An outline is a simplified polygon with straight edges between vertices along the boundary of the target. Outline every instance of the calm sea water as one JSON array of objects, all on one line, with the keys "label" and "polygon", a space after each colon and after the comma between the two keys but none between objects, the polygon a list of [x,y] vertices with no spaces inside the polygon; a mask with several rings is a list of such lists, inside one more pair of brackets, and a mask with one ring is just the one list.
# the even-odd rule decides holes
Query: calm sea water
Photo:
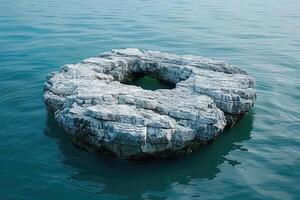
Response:
[{"label": "calm sea water", "polygon": [[[126,1],[74,0],[27,0],[0,0],[0,200],[27,199],[81,199],[229,199],[300,199],[300,10],[300,0],[260,0],[244,1],[236,0],[226,1],[216,0],[206,1],[194,0],[154,1],[130,0]],[[257,79],[257,88],[258,98],[255,108],[233,128],[224,132],[214,143],[201,148],[190,156],[168,161],[142,162],[133,162],[91,155],[73,146],[66,137],[63,131],[46,110],[42,101],[44,76],[65,63],[73,63],[108,50],[123,47],[136,47],[182,54],[195,54],[225,60],[246,70]]]}]

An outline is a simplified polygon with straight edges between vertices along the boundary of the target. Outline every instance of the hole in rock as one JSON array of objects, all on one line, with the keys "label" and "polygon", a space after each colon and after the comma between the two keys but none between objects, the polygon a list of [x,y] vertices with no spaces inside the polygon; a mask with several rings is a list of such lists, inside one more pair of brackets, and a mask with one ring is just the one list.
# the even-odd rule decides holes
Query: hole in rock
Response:
[{"label": "hole in rock", "polygon": [[139,86],[144,89],[148,90],[167,89],[173,89],[177,86],[175,84],[161,80],[156,77],[152,75],[140,73],[133,73],[123,82],[124,84],[131,85]]}]

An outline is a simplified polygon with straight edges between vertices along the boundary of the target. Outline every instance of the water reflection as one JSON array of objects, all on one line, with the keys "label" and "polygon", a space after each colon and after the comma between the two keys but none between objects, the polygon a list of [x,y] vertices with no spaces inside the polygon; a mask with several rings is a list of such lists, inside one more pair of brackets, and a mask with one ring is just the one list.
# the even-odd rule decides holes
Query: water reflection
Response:
[{"label": "water reflection", "polygon": [[212,143],[206,146],[201,147],[195,152],[189,156],[170,160],[158,161],[153,162],[149,161],[131,161],[121,160],[105,156],[98,156],[92,155],[73,146],[64,133],[63,129],[59,127],[51,114],[48,114],[47,122],[45,132],[47,136],[57,140],[60,149],[64,157],[62,163],[75,169],[77,171],[70,177],[74,180],[87,182],[92,185],[104,185],[104,189],[100,193],[124,195],[133,198],[137,197],[148,191],[163,191],[169,188],[173,183],[186,184],[192,179],[197,178],[213,179],[220,171],[219,166],[225,162],[234,166],[240,164],[240,160],[230,160],[226,158],[230,151],[237,149],[247,151],[243,146],[242,142],[250,139],[253,121],[253,111],[240,120],[232,129],[227,130]]}]

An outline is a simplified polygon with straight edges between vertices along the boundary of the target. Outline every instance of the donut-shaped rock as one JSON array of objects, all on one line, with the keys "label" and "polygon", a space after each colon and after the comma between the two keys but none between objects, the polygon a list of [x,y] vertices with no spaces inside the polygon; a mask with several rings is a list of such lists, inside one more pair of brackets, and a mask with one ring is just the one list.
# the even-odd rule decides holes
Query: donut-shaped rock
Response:
[{"label": "donut-shaped rock", "polygon": [[[156,51],[143,51],[138,49],[128,48],[126,49],[116,49],[82,61],[77,64],[64,65],[59,72],[49,73],[44,88],[44,101],[48,108],[55,111],[55,118],[66,131],[70,137],[73,143],[91,152],[106,152],[121,158],[132,159],[140,159],[152,157],[162,158],[175,156],[190,152],[197,146],[215,138],[227,126],[231,126],[239,118],[252,108],[256,99],[255,86],[255,80],[244,71],[225,62],[213,60],[197,56],[168,54]],[[137,86],[123,84],[135,73],[149,74],[159,79],[177,85],[174,89],[145,90]]]}]

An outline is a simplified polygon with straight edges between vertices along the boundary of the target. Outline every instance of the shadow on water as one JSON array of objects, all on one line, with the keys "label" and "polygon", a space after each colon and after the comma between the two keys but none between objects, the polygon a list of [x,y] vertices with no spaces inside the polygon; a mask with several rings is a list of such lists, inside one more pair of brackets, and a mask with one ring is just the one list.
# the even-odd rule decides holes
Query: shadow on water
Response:
[{"label": "shadow on water", "polygon": [[98,156],[92,155],[73,146],[64,133],[63,129],[59,127],[52,114],[48,114],[47,123],[45,130],[46,135],[56,140],[63,155],[63,163],[75,169],[76,171],[71,178],[80,181],[87,181],[91,183],[103,184],[105,187],[103,193],[111,193],[134,197],[141,195],[144,191],[163,191],[167,189],[174,183],[187,184],[191,179],[196,178],[213,179],[220,171],[219,167],[222,163],[226,162],[232,165],[240,164],[239,160],[228,160],[226,157],[230,151],[237,149],[245,151],[241,142],[249,140],[252,128],[254,112],[251,112],[244,117],[232,128],[224,131],[215,141],[208,145],[200,147],[197,151],[188,156],[170,160],[142,161],[127,161],[100,155]]}]

